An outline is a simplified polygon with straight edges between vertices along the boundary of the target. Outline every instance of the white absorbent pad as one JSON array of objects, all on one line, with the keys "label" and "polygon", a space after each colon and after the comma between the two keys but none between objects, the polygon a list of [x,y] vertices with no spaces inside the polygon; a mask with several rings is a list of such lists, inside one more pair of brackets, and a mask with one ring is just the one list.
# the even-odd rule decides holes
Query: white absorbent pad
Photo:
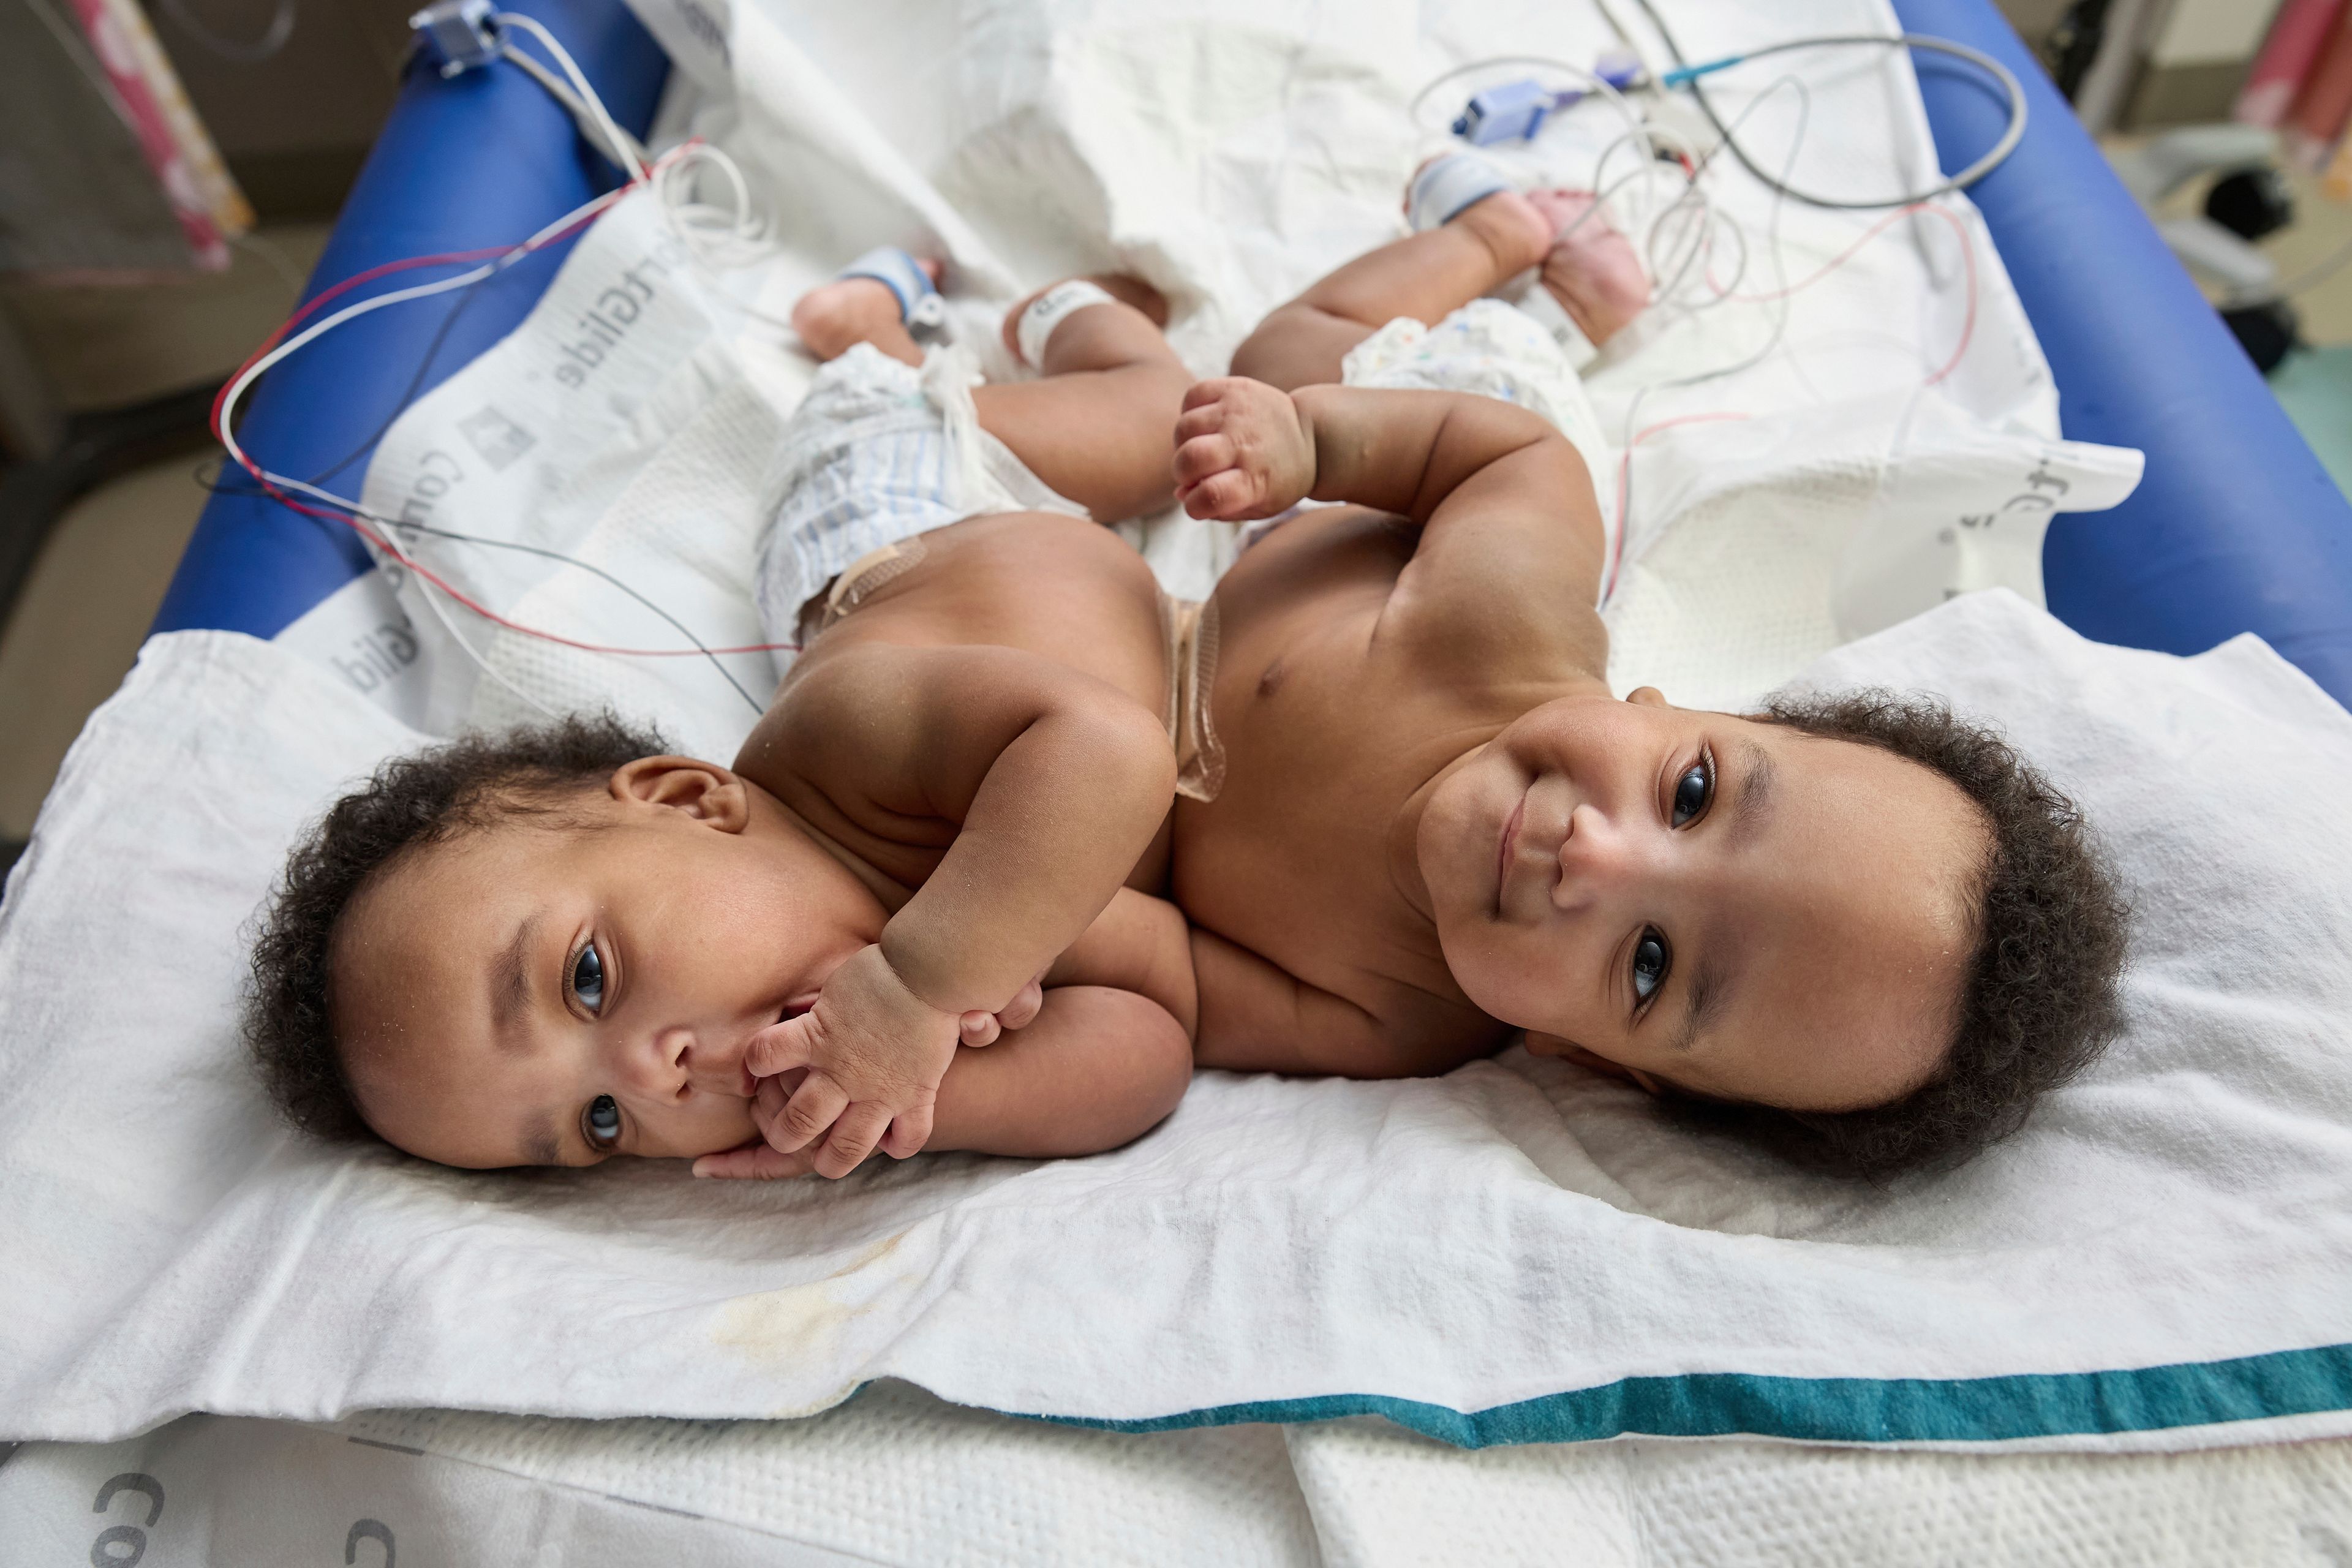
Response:
[{"label": "white absorbent pad", "polygon": [[[751,578],[758,535],[773,510],[780,433],[814,369],[782,322],[797,295],[877,242],[947,258],[950,329],[1000,379],[1026,375],[999,341],[1001,313],[1024,291],[1076,272],[1124,268],[1154,282],[1171,300],[1171,342],[1198,374],[1216,375],[1264,312],[1355,256],[1402,235],[1402,190],[1430,140],[1407,113],[1417,89],[1444,68],[1504,53],[1589,61],[1617,40],[1598,6],[1538,0],[1327,5],[1306,0],[1012,0],[948,24],[906,0],[846,6],[809,0],[640,0],[641,14],[680,61],[664,124],[702,133],[740,160],[774,243],[745,266],[706,261],[645,194],[621,202],[583,238],[526,323],[404,414],[371,461],[364,500],[383,516],[576,555],[584,564],[411,534],[432,568],[513,620],[590,644],[675,650],[757,645]],[[1723,237],[1705,263],[1725,299],[1654,310],[1584,375],[1605,449],[1592,464],[1601,508],[1627,542],[1609,606],[1615,687],[1654,683],[1695,707],[1748,702],[1828,647],[1972,588],[2006,585],[2039,604],[2041,539],[2054,512],[2110,507],[2137,482],[2139,454],[2059,440],[2054,387],[2006,272],[1965,196],[1894,218],[1786,204],[1726,158],[1706,176],[1710,198],[1747,237]],[[348,587],[286,634],[429,733],[601,703],[665,724],[686,749],[725,759],[755,721],[776,671],[762,653],[647,659],[591,653],[490,626],[403,574],[395,605],[380,575]],[[1769,69],[1728,73],[1709,89],[1758,160],[1808,188],[1889,195],[1936,182],[1934,153],[1907,58],[1896,50],[1799,58],[1801,95]],[[1780,37],[1895,30],[1885,0],[1676,0],[1665,8],[1685,47],[1709,57]],[[1598,100],[1556,119],[1535,144],[1499,153],[1525,181],[1588,185],[1622,125]],[[1166,513],[1132,527],[1171,591],[1201,598],[1234,553],[1233,530]],[[385,625],[423,654],[394,677],[348,650]],[[1620,216],[1639,223],[1679,187],[1668,177],[1619,193]],[[1528,67],[1469,74],[1421,111],[1439,123],[1476,84]]]},{"label": "white absorbent pad", "polygon": [[427,1166],[380,1148],[320,1147],[274,1124],[234,1035],[247,921],[299,827],[365,768],[419,739],[302,657],[226,633],[163,637],[77,743],[0,907],[0,1405],[12,1436],[113,1438],[191,1409],[317,1419],[360,1408],[432,1405],[566,1415],[783,1415],[829,1407],[870,1378],[900,1376],[960,1404],[1131,1427],[1376,1413],[1458,1444],[1720,1433],[1948,1447],[2176,1447],[2352,1432],[2352,825],[2326,807],[2352,786],[2352,718],[2252,637],[2191,659],[2095,646],[2000,592],[1975,595],[1826,658],[1811,679],[1934,690],[2000,724],[2086,805],[2140,908],[2124,1041],[2011,1141],[1957,1173],[1877,1188],[1797,1173],[1739,1144],[1675,1130],[1632,1088],[1514,1050],[1437,1079],[1370,1083],[1203,1074],[1169,1122],[1121,1152],[1054,1163],[947,1155],[863,1170],[844,1183],[697,1184],[675,1163],[482,1175]]},{"label": "white absorbent pad", "polygon": [[2141,1568],[2337,1563],[2352,1552],[2352,1443],[2338,1441],[2144,1455],[1962,1455],[1834,1449],[1745,1440],[1518,1446],[1463,1452],[1367,1417],[1280,1428],[1250,1425],[1147,1435],[1085,1431],[949,1405],[903,1384],[882,1383],[825,1414],[793,1422],[580,1421],[433,1411],[373,1413],[325,1426],[197,1415],[113,1445],[28,1444],[0,1462],[0,1535],[30,1562],[79,1563],[104,1534],[109,1555],[155,1568],[308,1562],[352,1546],[353,1560],[448,1563],[683,1561],[705,1568],[902,1564],[908,1568],[1423,1568],[1435,1562],[1512,1568],[1883,1568],[1886,1564],[1965,1562],[1977,1568],[2114,1563]]}]

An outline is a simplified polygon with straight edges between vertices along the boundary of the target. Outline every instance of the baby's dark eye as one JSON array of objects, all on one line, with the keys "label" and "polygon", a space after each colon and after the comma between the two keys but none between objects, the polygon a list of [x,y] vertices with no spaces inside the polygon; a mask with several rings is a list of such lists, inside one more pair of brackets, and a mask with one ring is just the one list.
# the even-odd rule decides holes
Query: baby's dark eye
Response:
[{"label": "baby's dark eye", "polygon": [[571,988],[575,998],[592,1014],[600,1013],[604,1000],[604,982],[601,959],[593,943],[583,948],[574,962],[570,980]]},{"label": "baby's dark eye", "polygon": [[1653,928],[1646,928],[1642,933],[1636,943],[1632,961],[1632,980],[1633,991],[1638,1002],[1646,1002],[1663,984],[1670,966],[1670,952],[1664,938]]},{"label": "baby's dark eye", "polygon": [[1683,826],[1704,812],[1711,800],[1714,785],[1714,773],[1711,756],[1704,756],[1685,771],[1676,782],[1672,802],[1671,821],[1674,827]]},{"label": "baby's dark eye", "polygon": [[611,1095],[598,1095],[590,1104],[583,1114],[583,1134],[591,1146],[601,1152],[609,1152],[621,1134],[621,1118],[616,1102]]}]

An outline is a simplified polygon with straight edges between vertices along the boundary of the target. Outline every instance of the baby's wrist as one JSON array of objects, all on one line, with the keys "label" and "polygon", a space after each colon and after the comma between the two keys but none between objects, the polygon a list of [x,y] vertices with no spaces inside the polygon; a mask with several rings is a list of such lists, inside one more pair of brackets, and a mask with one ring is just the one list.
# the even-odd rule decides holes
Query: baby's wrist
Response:
[{"label": "baby's wrist", "polygon": [[895,941],[887,927],[875,948],[904,996],[942,1018],[958,1019],[968,1011],[986,1010],[986,1003],[964,1000],[981,989],[952,972],[952,962],[942,962],[923,952],[922,944],[901,938]]}]

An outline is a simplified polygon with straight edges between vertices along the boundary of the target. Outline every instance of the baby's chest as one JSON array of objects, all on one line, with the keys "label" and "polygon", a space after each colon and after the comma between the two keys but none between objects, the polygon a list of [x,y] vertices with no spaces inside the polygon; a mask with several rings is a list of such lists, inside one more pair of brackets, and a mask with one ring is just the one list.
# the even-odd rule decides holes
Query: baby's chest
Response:
[{"label": "baby's chest", "polygon": [[[1298,978],[1368,1006],[1372,998],[1358,994],[1368,976],[1444,984],[1444,966],[1433,935],[1398,889],[1390,839],[1412,782],[1370,718],[1381,706],[1359,687],[1361,711],[1305,701],[1302,691],[1275,691],[1225,736],[1224,784],[1213,802],[1179,801],[1171,847],[1171,889],[1188,918],[1274,963]],[[1320,673],[1309,669],[1276,673],[1314,682]]]}]

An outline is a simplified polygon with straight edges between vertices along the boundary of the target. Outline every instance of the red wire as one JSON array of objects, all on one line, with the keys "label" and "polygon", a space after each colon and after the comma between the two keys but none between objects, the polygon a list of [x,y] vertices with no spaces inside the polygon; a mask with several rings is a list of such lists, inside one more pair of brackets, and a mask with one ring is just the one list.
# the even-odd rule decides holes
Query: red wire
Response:
[{"label": "red wire", "polygon": [[270,498],[304,516],[343,523],[407,569],[436,586],[466,609],[499,626],[517,633],[587,652],[640,658],[693,658],[778,651],[800,651],[801,645],[794,643],[767,643],[714,647],[653,649],[602,645],[573,639],[515,622],[485,606],[424,565],[361,519],[306,504],[275,486],[267,475],[247,465],[249,470]]},{"label": "red wire", "polygon": [[1787,298],[1812,286],[1851,261],[1863,247],[1890,227],[1898,219],[1915,213],[1927,212],[1938,217],[1951,226],[1960,243],[1967,280],[1967,303],[1963,328],[1953,354],[1944,366],[1926,380],[1925,385],[1936,385],[1952,374],[1971,342],[1978,312],[1978,279],[1973,243],[1961,221],[1943,206],[1931,203],[1916,203],[1895,209],[1881,218],[1841,253],[1799,283],[1770,292],[1752,294],[1721,294],[1717,297],[1739,302],[1766,302]]},{"label": "red wire", "polygon": [[273,331],[224,383],[214,402],[211,421],[216,436],[220,434],[222,405],[228,390],[253,364],[274,350],[296,327],[327,303],[355,288],[387,275],[427,266],[469,263],[500,258],[557,243],[588,226],[631,187],[621,187],[598,198],[572,223],[540,240],[536,247],[528,240],[507,246],[412,257],[378,265],[343,279],[307,301]]},{"label": "red wire", "polygon": [[[1791,295],[1814,284],[1849,261],[1869,241],[1886,230],[1896,219],[1915,212],[1932,212],[1950,225],[1960,240],[1967,279],[1967,305],[1962,330],[1951,357],[1922,384],[1933,387],[1955,372],[1971,342],[1978,314],[1978,277],[1973,245],[1960,220],[1938,205],[1922,203],[1897,209],[1877,222],[1841,255],[1796,285],[1768,294],[1724,296],[1745,302],[1764,302]],[[1738,413],[1717,413],[1679,416],[1654,424],[1634,436],[1623,451],[1621,466],[1617,536],[1612,552],[1606,598],[1613,594],[1625,544],[1630,502],[1630,470],[1633,449],[1653,434],[1667,428],[1693,423],[1746,419],[1751,416]]]},{"label": "red wire", "polygon": [[[798,643],[766,643],[712,648],[650,649],[589,643],[523,625],[489,609],[417,561],[373,527],[355,516],[320,509],[298,500],[278,486],[254,458],[240,452],[239,463],[272,500],[304,516],[342,523],[400,564],[434,585],[468,611],[509,631],[587,652],[635,658],[689,658],[779,651],[800,651]],[[211,422],[215,435],[226,446],[222,408],[229,388],[308,317],[335,298],[367,282],[397,272],[427,266],[478,262],[547,247],[585,228],[643,178],[597,198],[561,230],[511,245],[406,258],[376,266],[345,279],[310,300],[276,329],[224,384],[214,403]],[[683,146],[664,156],[664,163],[686,151]]]},{"label": "red wire", "polygon": [[1625,545],[1629,511],[1631,462],[1634,449],[1654,433],[1675,426],[1703,422],[1744,421],[1751,416],[1744,413],[1725,412],[1682,416],[1662,421],[1644,428],[1629,441],[1622,455],[1616,537],[1612,553],[1608,583],[1602,596],[1604,604],[1613,594]]}]

